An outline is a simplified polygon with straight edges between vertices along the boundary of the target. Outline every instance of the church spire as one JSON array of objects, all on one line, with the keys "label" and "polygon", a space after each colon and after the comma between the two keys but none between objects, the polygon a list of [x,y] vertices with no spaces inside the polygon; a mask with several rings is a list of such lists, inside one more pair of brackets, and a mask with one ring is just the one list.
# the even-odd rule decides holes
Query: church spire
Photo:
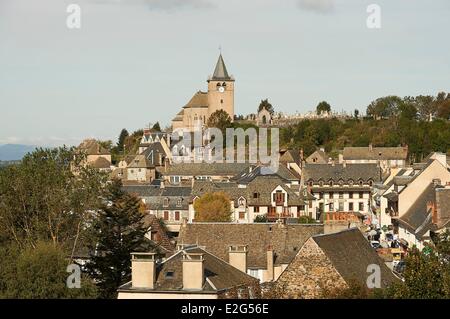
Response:
[{"label": "church spire", "polygon": [[232,79],[229,75],[227,70],[223,59],[222,54],[220,54],[219,58],[216,65],[212,79],[213,80],[220,80],[218,81],[225,80],[232,80]]}]

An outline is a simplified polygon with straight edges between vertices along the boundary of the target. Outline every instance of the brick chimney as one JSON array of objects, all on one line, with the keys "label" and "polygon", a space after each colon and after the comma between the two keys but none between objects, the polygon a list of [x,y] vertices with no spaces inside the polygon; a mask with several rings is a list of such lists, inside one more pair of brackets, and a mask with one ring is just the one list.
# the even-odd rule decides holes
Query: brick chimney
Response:
[{"label": "brick chimney", "polygon": [[155,281],[155,266],[156,262],[155,257],[155,253],[131,253],[132,258],[131,263],[132,261],[132,288],[144,288],[153,289]]},{"label": "brick chimney", "polygon": [[183,252],[182,263],[183,285],[183,290],[202,290],[204,282],[204,258],[203,253],[196,253],[185,251]]},{"label": "brick chimney", "polygon": [[435,202],[429,201],[427,203],[427,211],[431,210],[432,219],[432,223],[435,224],[439,223],[438,222],[438,216]]},{"label": "brick chimney", "polygon": [[240,270],[245,273],[247,272],[247,255],[248,251],[247,249],[247,245],[232,245],[230,246],[229,247],[229,263],[234,267]]}]

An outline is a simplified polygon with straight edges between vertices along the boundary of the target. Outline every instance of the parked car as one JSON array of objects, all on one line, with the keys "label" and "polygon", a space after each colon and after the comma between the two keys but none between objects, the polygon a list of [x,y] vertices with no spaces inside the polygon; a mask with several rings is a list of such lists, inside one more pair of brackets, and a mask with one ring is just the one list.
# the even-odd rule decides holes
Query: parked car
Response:
[{"label": "parked car", "polygon": [[382,247],[379,241],[371,241],[370,243],[373,248],[376,249],[382,248]]},{"label": "parked car", "polygon": [[404,272],[406,265],[405,261],[399,261],[394,267],[394,271],[401,274]]}]

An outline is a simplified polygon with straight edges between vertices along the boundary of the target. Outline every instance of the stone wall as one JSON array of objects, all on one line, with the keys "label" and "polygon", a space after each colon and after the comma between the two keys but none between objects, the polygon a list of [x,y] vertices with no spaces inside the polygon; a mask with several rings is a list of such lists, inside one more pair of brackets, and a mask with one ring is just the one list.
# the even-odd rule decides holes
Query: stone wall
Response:
[{"label": "stone wall", "polygon": [[322,297],[325,290],[330,291],[332,290],[346,288],[347,284],[333,266],[331,262],[311,237],[304,245],[292,262],[281,275],[275,284],[276,290],[282,296],[276,296],[282,298],[309,299]]}]

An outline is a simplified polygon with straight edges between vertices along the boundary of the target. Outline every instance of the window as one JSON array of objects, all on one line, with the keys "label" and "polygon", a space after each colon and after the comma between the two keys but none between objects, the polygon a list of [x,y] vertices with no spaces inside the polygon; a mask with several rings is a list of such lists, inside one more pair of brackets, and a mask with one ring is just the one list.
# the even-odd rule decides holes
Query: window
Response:
[{"label": "window", "polygon": [[344,193],[343,192],[339,192],[339,199],[343,199],[344,197]]},{"label": "window", "polygon": [[313,185],[313,181],[309,181],[308,184],[311,188]]},{"label": "window", "polygon": [[257,213],[261,212],[260,211],[259,206],[255,206],[254,208],[254,212]]},{"label": "window", "polygon": [[359,203],[359,211],[363,211],[364,209],[364,203]]},{"label": "window", "polygon": [[255,278],[259,278],[259,270],[257,269],[249,269],[248,271],[250,276],[254,277]]},{"label": "window", "polygon": [[179,176],[171,176],[170,178],[170,182],[173,184],[179,184],[181,179],[181,177]]},{"label": "window", "polygon": [[138,172],[141,172],[141,169],[139,167]]},{"label": "window", "polygon": [[169,220],[169,212],[168,211],[164,211],[163,219],[165,220]]},{"label": "window", "polygon": [[169,199],[168,198],[164,198],[163,202],[163,206],[166,207],[170,206],[169,205]]},{"label": "window", "polygon": [[175,220],[178,221],[180,220],[180,213],[181,212],[177,211],[175,213]]},{"label": "window", "polygon": [[323,199],[323,193],[321,192],[317,195],[319,195],[319,199]]},{"label": "window", "polygon": [[180,207],[182,206],[182,199],[181,198],[177,200],[177,206]]},{"label": "window", "polygon": [[363,180],[359,180],[359,185],[362,186],[363,186],[364,182],[363,184]]},{"label": "window", "polygon": [[353,192],[349,192],[349,198],[352,199],[353,197]]},{"label": "window", "polygon": [[331,186],[331,188],[334,184],[333,180],[330,180],[329,182],[329,186]]},{"label": "window", "polygon": [[245,199],[244,198],[240,198],[239,201],[239,206],[241,207],[245,206]]},{"label": "window", "polygon": [[348,182],[349,185],[352,186],[353,186],[354,182],[351,178]]},{"label": "window", "polygon": [[363,198],[364,196],[364,192],[359,192],[359,198]]},{"label": "window", "polygon": [[299,206],[298,207],[298,211],[305,211],[305,205],[301,205]]},{"label": "window", "polygon": [[174,271],[167,271],[165,275],[165,278],[168,279],[172,279],[174,276]]},{"label": "window", "polygon": [[373,182],[371,179],[369,182],[369,186],[372,187],[373,186]]},{"label": "window", "polygon": [[324,183],[321,179],[319,182],[319,186],[323,186],[324,184]]},{"label": "window", "polygon": [[283,193],[280,191],[275,191],[277,192],[273,194],[273,200],[277,203],[283,203],[284,201],[284,193]]},{"label": "window", "polygon": [[334,192],[330,192],[329,194],[329,198],[332,199],[334,198]]},{"label": "window", "polygon": [[260,194],[256,192],[254,194],[253,192],[253,197],[254,199],[258,199],[260,196]]},{"label": "window", "polygon": [[239,219],[241,219],[241,220],[245,219],[245,212],[239,212]]},{"label": "window", "polygon": [[339,202],[339,211],[342,212],[344,211],[344,203],[343,202]]},{"label": "window", "polygon": [[270,206],[268,210],[270,214],[275,214],[276,212],[276,207],[274,207]]},{"label": "window", "polygon": [[333,211],[334,209],[334,203],[330,203],[329,206],[329,211]]},{"label": "window", "polygon": [[353,211],[353,203],[349,203],[349,210],[350,212]]}]

